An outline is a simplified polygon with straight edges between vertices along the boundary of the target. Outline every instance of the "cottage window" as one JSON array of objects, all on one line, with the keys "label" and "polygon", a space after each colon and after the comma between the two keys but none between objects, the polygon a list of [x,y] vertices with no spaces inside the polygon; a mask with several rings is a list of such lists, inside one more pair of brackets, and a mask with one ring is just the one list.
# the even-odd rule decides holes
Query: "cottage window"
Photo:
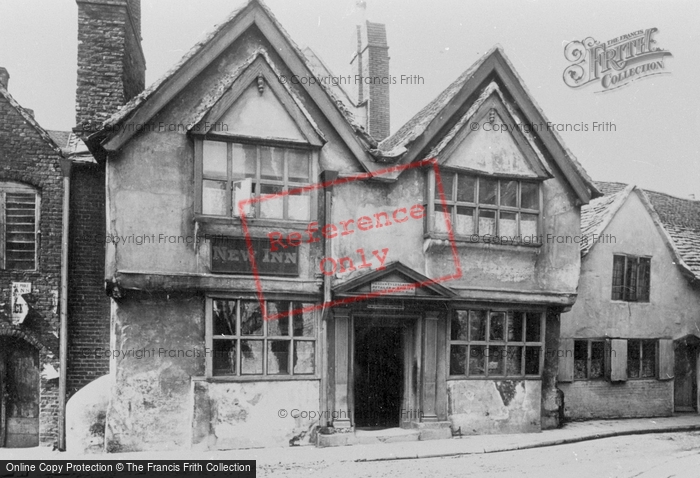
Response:
[{"label": "cottage window", "polygon": [[543,355],[544,313],[537,311],[524,311],[471,309],[453,311],[451,322],[450,353],[450,374],[451,378],[464,377],[484,378],[489,377],[519,377],[530,376],[539,377],[541,373]]},{"label": "cottage window", "polygon": [[574,380],[584,380],[601,379],[605,377],[606,364],[605,357],[605,342],[600,340],[574,340]]},{"label": "cottage window", "polygon": [[205,215],[239,217],[239,201],[266,195],[279,195],[252,203],[243,212],[248,216],[263,218],[297,221],[307,221],[311,219],[311,196],[309,191],[300,191],[300,188],[310,185],[311,171],[310,151],[298,148],[203,140],[201,147],[201,213]]},{"label": "cottage window", "polygon": [[657,340],[628,340],[627,349],[627,375],[629,379],[649,378],[653,378],[657,377]]},{"label": "cottage window", "polygon": [[4,270],[35,270],[37,262],[37,245],[39,217],[39,197],[35,189],[29,186],[12,182],[0,182],[0,262]]},{"label": "cottage window", "polygon": [[614,255],[613,268],[612,291],[612,300],[644,302],[649,302],[650,298],[650,266],[651,258],[626,255]]},{"label": "cottage window", "polygon": [[211,344],[207,356],[211,358],[211,371],[213,376],[243,377],[248,376],[285,376],[314,375],[316,371],[316,314],[312,312],[298,312],[303,308],[312,305],[299,302],[287,301],[266,301],[267,316],[283,315],[278,319],[264,321],[259,301],[236,299],[210,299],[208,303],[211,332]]},{"label": "cottage window", "polygon": [[455,238],[471,239],[477,235],[482,240],[488,240],[492,236],[504,236],[510,238],[512,242],[521,242],[538,243],[539,220],[541,207],[538,183],[518,180],[480,176],[447,170],[439,172],[444,194],[444,203],[434,173],[432,174],[430,202],[428,207],[432,212],[430,224],[430,232],[440,234],[448,234],[447,219],[451,222]]}]

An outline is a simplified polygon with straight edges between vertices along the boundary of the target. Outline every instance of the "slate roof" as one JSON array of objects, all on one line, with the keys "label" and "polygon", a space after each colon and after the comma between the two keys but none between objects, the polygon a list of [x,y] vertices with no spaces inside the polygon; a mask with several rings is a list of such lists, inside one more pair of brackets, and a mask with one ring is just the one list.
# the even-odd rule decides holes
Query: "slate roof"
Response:
[{"label": "slate roof", "polygon": [[671,238],[681,257],[687,266],[696,278],[700,279],[700,201],[675,197],[667,194],[645,190],[644,193],[655,210],[662,225]]},{"label": "slate roof", "polygon": [[642,195],[642,199],[646,201],[652,217],[665,233],[674,252],[678,257],[680,267],[693,275],[696,279],[700,279],[700,201],[692,199],[679,198],[668,194],[652,191],[639,189],[634,186],[621,183],[601,182],[595,182],[596,186],[605,196],[592,200],[589,204],[582,207],[581,216],[581,228],[582,234],[587,240],[581,241],[581,250],[582,256],[587,255],[594,243],[591,238],[594,233],[601,234],[612,218],[633,190],[638,189]]},{"label": "slate roof", "polygon": [[[313,75],[315,70],[308,59],[275,17],[262,0],[250,0],[241,7],[233,11],[225,21],[216,26],[197,43],[166,73],[142,92],[133,98],[116,113],[106,120],[102,125],[102,129],[111,130],[117,130],[117,126],[130,116],[180,70],[223,30],[231,23],[246,9],[255,2],[263,9],[304,64]],[[341,114],[358,136],[364,140],[369,147],[376,147],[378,143],[369,134],[362,125],[356,121],[352,112],[331,90],[324,82],[319,81],[318,83],[328,96]]]},{"label": "slate roof", "polygon": [[586,256],[595,243],[594,237],[601,235],[621,206],[626,200],[634,186],[620,183],[607,183],[595,182],[597,189],[602,192],[604,196],[591,200],[589,204],[581,207],[581,234],[583,238],[580,243],[580,247],[582,256]]}]

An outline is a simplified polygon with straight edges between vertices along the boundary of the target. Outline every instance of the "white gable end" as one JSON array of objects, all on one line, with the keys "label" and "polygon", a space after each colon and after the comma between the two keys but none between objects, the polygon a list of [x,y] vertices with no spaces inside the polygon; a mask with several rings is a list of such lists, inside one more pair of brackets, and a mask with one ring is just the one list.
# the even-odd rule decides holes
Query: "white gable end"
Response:
[{"label": "white gable end", "polygon": [[266,138],[287,139],[297,141],[307,141],[304,136],[273,91],[266,84],[260,93],[256,83],[251,83],[234,103],[217,122],[219,123],[217,130],[229,134]]},{"label": "white gable end", "polygon": [[[468,123],[467,127],[475,130],[468,133],[461,142],[457,145],[443,164],[449,166],[468,169],[490,174],[498,174],[528,177],[537,177],[538,175],[532,168],[511,133],[512,126],[504,121],[493,109],[493,122],[490,121],[489,115],[485,115],[480,121],[473,121]],[[479,128],[474,128],[477,123]]]}]

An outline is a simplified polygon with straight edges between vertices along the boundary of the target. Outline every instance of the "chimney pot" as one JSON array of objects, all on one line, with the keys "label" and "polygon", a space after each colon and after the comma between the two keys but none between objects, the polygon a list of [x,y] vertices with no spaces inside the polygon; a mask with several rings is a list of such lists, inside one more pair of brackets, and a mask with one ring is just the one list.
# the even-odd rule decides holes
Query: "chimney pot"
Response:
[{"label": "chimney pot", "polygon": [[5,67],[0,67],[0,83],[2,84],[5,89],[9,89],[8,84],[9,86],[9,80],[10,76],[8,71]]}]

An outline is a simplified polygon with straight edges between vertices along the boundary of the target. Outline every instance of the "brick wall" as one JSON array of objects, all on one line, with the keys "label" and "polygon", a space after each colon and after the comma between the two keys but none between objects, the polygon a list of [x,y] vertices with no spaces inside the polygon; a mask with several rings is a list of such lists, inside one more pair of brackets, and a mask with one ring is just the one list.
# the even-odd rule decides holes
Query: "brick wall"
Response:
[{"label": "brick wall", "polygon": [[110,320],[110,301],[104,290],[105,232],[105,182],[104,167],[96,164],[74,164],[71,178],[70,221],[69,284],[69,343],[67,389],[69,397],[78,390],[98,377],[109,373],[109,358],[102,353],[109,348]]},{"label": "brick wall", "polygon": [[613,383],[600,380],[595,381],[577,381],[570,383],[561,383],[557,386],[564,392],[564,413],[566,418],[574,420],[589,419],[632,418],[670,416],[673,412],[673,380],[660,381],[656,380],[629,380],[625,382]]},{"label": "brick wall", "polygon": [[[40,195],[40,228],[41,238],[36,271],[0,270],[0,335],[21,337],[39,348],[40,369],[45,365],[50,365],[59,371],[58,344],[59,317],[52,294],[60,290],[62,206],[63,186],[59,163],[60,156],[4,97],[0,94],[0,181],[16,181],[35,187]],[[46,381],[42,377],[40,391],[40,442],[45,445],[52,445],[57,437],[57,380]],[[10,292],[11,282],[32,282],[32,294],[26,299],[31,307],[24,323],[16,326],[11,323]]]},{"label": "brick wall", "polygon": [[140,44],[140,0],[120,0],[104,3],[99,0],[78,0],[78,80],[76,98],[76,123],[90,131],[113,114],[130,99],[142,91],[145,85],[145,62]]}]

